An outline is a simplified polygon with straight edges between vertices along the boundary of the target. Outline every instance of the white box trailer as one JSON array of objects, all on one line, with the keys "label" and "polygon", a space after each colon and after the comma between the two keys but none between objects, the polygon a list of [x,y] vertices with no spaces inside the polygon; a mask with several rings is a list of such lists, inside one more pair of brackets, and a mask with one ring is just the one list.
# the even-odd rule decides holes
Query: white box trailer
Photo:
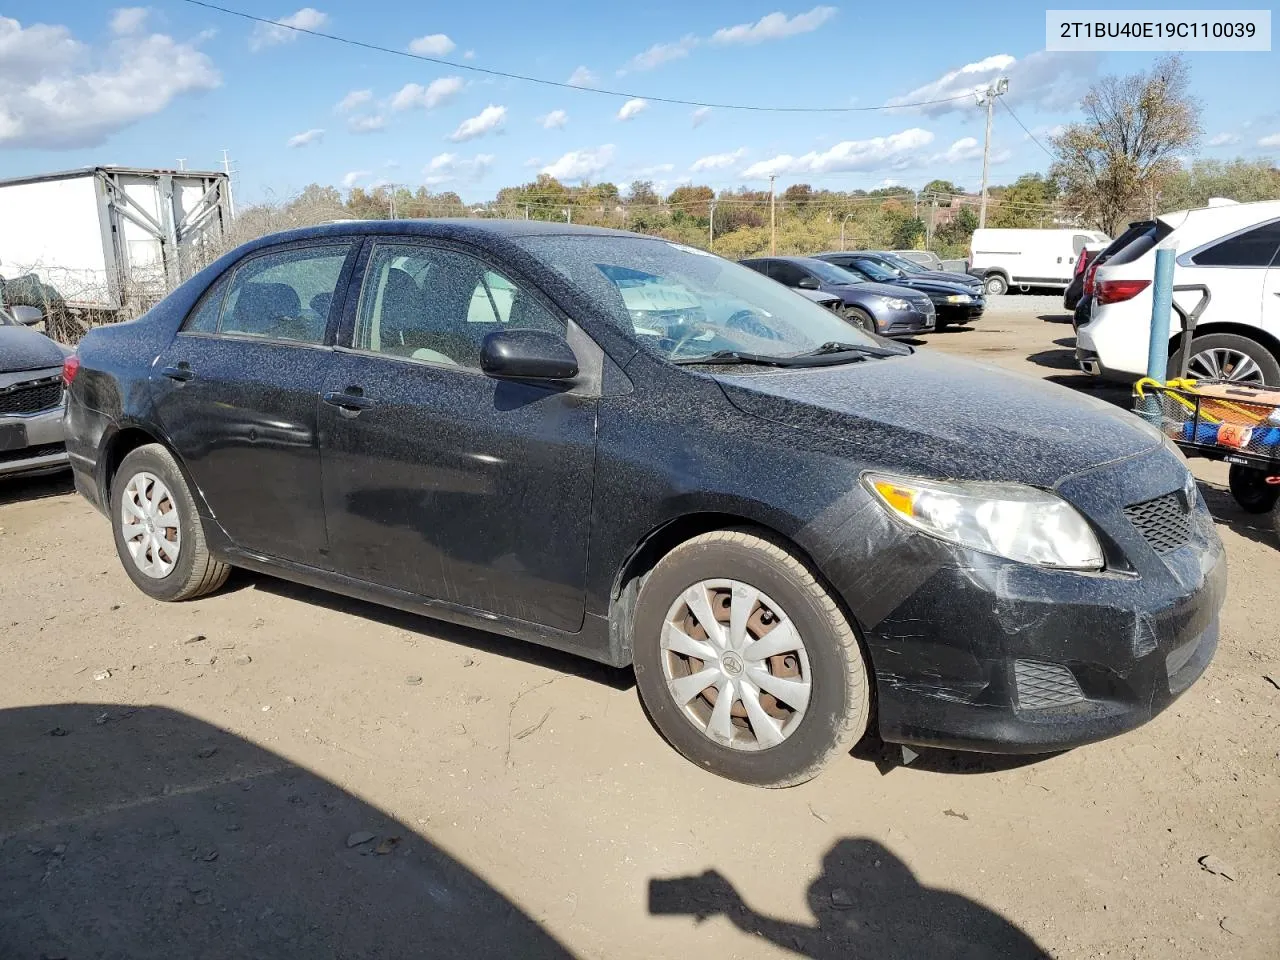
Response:
[{"label": "white box trailer", "polygon": [[[37,277],[47,298],[71,311],[91,311],[104,314],[137,313],[157,302],[170,290],[205,264],[228,232],[232,213],[229,180],[225,173],[102,166],[0,181],[0,276],[15,294]],[[14,284],[16,277],[29,281],[25,284]]]}]

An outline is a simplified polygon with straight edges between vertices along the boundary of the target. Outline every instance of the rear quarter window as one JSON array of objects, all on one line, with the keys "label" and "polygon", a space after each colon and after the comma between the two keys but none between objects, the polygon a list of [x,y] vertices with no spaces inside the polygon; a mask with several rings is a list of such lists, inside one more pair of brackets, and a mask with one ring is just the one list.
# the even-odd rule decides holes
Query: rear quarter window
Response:
[{"label": "rear quarter window", "polygon": [[1198,266],[1267,267],[1276,259],[1277,250],[1280,246],[1280,220],[1250,228],[1193,254],[1191,262]]}]

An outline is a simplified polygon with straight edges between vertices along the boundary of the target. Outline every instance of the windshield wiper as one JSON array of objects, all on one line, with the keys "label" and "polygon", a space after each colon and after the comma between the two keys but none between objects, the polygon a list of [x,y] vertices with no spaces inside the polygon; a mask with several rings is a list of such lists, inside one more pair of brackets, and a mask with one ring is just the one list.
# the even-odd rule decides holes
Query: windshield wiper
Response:
[{"label": "windshield wiper", "polygon": [[834,356],[844,354],[854,354],[860,357],[869,356],[881,358],[905,355],[912,352],[912,348],[896,349],[886,348],[869,345],[853,344],[836,341],[829,341],[814,349],[803,353],[791,355],[788,359],[794,361],[802,361],[807,359]]},{"label": "windshield wiper", "polygon": [[698,365],[702,364],[721,365],[749,365],[790,366],[791,357],[778,357],[731,350],[720,350],[708,354],[690,357],[674,358],[670,362],[679,365]]}]

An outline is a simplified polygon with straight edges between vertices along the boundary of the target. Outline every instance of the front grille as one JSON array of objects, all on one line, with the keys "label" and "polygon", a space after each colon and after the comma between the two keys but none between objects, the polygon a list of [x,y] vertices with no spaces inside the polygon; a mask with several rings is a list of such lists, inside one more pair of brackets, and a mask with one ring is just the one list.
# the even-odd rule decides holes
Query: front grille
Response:
[{"label": "front grille", "polygon": [[1039,709],[1073,704],[1083,700],[1084,696],[1071,671],[1062,665],[1037,661],[1018,659],[1014,664],[1018,706],[1023,709]]},{"label": "front grille", "polygon": [[1190,510],[1185,508],[1179,494],[1169,493],[1154,499],[1124,507],[1124,514],[1158,554],[1166,554],[1186,545],[1190,540],[1192,527]]},{"label": "front grille", "polygon": [[64,452],[65,448],[61,442],[41,445],[29,446],[15,450],[0,452],[0,464],[48,456]]},{"label": "front grille", "polygon": [[59,375],[38,380],[22,382],[6,388],[0,388],[0,415],[9,414],[32,414],[54,408],[62,401],[62,383]]}]

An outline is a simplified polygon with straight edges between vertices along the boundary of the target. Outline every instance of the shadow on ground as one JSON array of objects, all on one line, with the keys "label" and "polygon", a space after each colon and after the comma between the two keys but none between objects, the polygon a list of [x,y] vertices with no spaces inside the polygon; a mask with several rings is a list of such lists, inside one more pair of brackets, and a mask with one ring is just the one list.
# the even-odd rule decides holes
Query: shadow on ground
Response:
[{"label": "shadow on ground", "polygon": [[571,957],[565,948],[483,879],[435,846],[429,838],[308,771],[212,725],[170,709],[100,704],[69,704],[0,710],[0,956],[8,960],[93,957],[327,960],[331,958],[448,958]]},{"label": "shadow on ground", "polygon": [[1249,513],[1240,508],[1227,487],[1205,481],[1198,481],[1198,485],[1208,507],[1216,522],[1231,529],[1244,538],[1271,546],[1280,546],[1280,539],[1272,526],[1270,515]]},{"label": "shadow on ground", "polygon": [[67,495],[75,492],[71,472],[66,471],[29,477],[0,478],[0,506],[13,503]]},{"label": "shadow on ground", "polygon": [[870,839],[848,838],[835,843],[823,859],[823,872],[807,889],[808,906],[816,921],[812,924],[797,923],[764,915],[746,904],[730,882],[714,870],[692,877],[650,880],[649,912],[658,915],[687,915],[699,920],[722,915],[741,931],[813,960],[940,958],[1006,958],[1016,960],[1049,956],[1032,938],[998,914],[961,895],[921,885],[906,864],[884,846]]}]

